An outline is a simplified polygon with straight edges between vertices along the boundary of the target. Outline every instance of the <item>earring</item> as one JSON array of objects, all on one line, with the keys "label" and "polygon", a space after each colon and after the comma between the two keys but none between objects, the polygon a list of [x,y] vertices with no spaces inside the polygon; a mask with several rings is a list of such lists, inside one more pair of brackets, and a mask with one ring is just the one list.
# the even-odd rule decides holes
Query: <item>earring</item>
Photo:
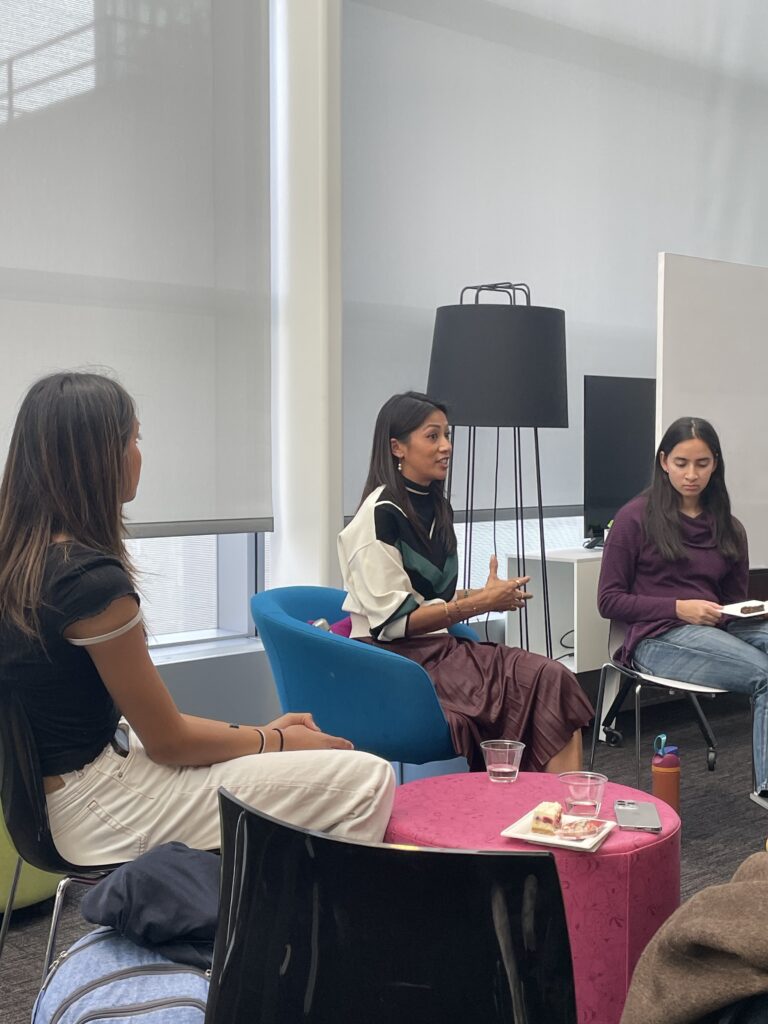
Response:
[{"label": "earring", "polygon": [[399,460],[398,459],[397,468],[398,472],[402,473],[402,462]]}]

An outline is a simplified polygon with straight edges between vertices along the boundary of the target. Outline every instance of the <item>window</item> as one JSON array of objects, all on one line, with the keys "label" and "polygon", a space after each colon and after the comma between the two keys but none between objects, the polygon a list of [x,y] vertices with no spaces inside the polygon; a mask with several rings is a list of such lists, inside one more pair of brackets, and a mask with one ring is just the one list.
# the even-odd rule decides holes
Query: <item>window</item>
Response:
[{"label": "window", "polygon": [[[0,383],[0,465],[21,396],[38,376],[64,369],[94,369],[116,376],[135,399],[144,437],[145,468],[130,520],[146,533],[190,534],[269,529],[271,525],[270,376],[270,273],[268,1],[228,4],[202,0],[8,0],[0,5],[0,125],[3,135],[0,186],[3,202],[0,236],[0,336],[7,340]],[[54,173],[46,154],[56,154]]]},{"label": "window", "polygon": [[126,543],[137,572],[150,646],[158,646],[249,635],[253,633],[248,601],[255,588],[255,537],[249,534],[231,534],[132,539]]},{"label": "window", "polygon": [[[472,572],[471,587],[476,588],[482,587],[487,579],[489,560],[494,548],[494,538],[493,523],[489,521],[474,521],[472,533]],[[583,539],[583,516],[577,516],[544,518],[545,545],[547,550],[581,547]],[[499,561],[499,571],[502,576],[506,573],[505,558],[516,553],[516,523],[512,520],[498,520],[496,524],[496,551]],[[540,548],[538,519],[525,519],[524,524],[526,554],[539,554]],[[262,534],[264,551],[263,560],[263,580],[260,584],[260,589],[268,589],[272,586],[271,575],[270,534]],[[462,580],[465,540],[464,523],[456,523],[459,580]]]},{"label": "window", "polygon": [[[489,521],[474,522],[472,530],[471,561],[471,588],[481,588],[486,582],[490,557],[494,550],[494,532],[493,523]],[[550,550],[581,547],[583,540],[583,516],[544,518],[544,529],[545,549]],[[506,558],[515,554],[517,550],[516,533],[516,524],[514,520],[498,520],[495,527],[496,541],[495,548],[499,563],[499,576],[506,577]],[[539,524],[537,519],[525,519],[524,524],[524,541],[526,555],[540,554]],[[456,530],[460,582],[463,576],[465,541],[464,523],[456,523]]]}]

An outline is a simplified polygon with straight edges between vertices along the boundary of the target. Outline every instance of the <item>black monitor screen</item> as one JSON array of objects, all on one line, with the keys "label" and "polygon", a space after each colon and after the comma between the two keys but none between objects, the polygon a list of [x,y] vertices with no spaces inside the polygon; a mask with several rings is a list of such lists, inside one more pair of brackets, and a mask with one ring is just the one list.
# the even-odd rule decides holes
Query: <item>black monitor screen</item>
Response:
[{"label": "black monitor screen", "polygon": [[655,379],[599,376],[584,376],[584,521],[586,537],[602,538],[605,528],[620,507],[643,490],[650,482],[655,452]]}]

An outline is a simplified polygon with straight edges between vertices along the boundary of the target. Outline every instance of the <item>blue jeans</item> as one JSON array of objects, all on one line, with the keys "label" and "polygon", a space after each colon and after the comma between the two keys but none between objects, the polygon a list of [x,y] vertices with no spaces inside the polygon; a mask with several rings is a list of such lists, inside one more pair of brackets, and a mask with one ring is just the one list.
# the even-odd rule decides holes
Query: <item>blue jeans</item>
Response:
[{"label": "blue jeans", "polygon": [[634,665],[640,670],[661,677],[719,687],[731,691],[749,695],[753,708],[753,757],[757,791],[768,790],[768,621],[736,618],[724,629],[686,624],[672,629],[662,635],[640,641],[633,654]]}]

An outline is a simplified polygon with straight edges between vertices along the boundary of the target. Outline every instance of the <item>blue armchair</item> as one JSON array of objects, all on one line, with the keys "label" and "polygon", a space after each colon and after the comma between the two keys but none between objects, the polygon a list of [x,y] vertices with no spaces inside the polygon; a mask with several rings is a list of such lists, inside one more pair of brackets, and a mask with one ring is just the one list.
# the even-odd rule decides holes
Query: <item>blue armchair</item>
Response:
[{"label": "blue armchair", "polygon": [[[310,620],[325,618],[332,623],[342,618],[345,592],[336,588],[308,587],[277,588],[253,595],[250,609],[267,653],[283,711],[310,711],[322,730],[350,739],[357,749],[369,751],[391,761],[418,764],[455,758],[450,732],[429,677],[421,666],[395,653],[324,631],[310,624]],[[469,626],[453,626],[451,633],[469,639],[478,639]]]}]

